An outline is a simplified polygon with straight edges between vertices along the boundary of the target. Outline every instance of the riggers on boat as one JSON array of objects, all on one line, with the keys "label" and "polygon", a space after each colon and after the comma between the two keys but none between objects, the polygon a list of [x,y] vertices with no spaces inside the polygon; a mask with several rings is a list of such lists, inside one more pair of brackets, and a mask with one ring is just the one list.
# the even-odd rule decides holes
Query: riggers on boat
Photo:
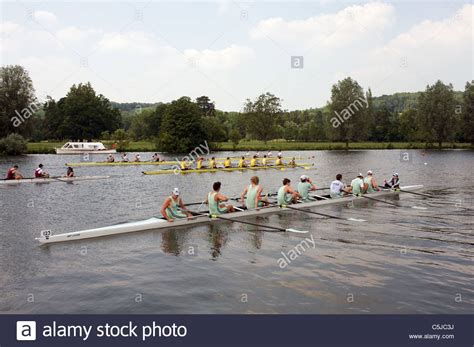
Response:
[{"label": "riggers on boat", "polygon": [[12,179],[4,179],[0,180],[0,185],[15,185],[25,183],[35,183],[40,184],[56,182],[74,182],[78,181],[97,180],[110,178],[110,176],[79,176],[75,177],[60,177],[38,178],[34,178]]},{"label": "riggers on boat", "polygon": [[[110,226],[60,234],[55,235],[49,230],[41,231],[41,237],[37,238],[39,242],[44,244],[58,242],[78,240],[140,231],[160,229],[167,229],[192,226],[196,224],[222,222],[221,218],[210,218],[207,214],[193,216],[192,219],[175,220],[171,223],[162,218],[154,217],[144,220],[119,224]],[[290,205],[288,208],[275,206],[271,207],[263,207],[257,210],[246,210],[229,214],[225,214],[225,220],[236,220],[252,216],[256,216],[289,211],[294,213],[294,208],[303,209],[336,204],[345,203],[356,200],[363,200],[364,197],[349,195],[347,197],[330,199],[326,196],[320,200],[300,204]],[[401,190],[385,190],[372,194],[371,197],[381,197],[399,194],[403,191],[411,192],[422,189],[423,185],[402,186]]]},{"label": "riggers on boat", "polygon": [[281,169],[279,170],[288,169],[301,168],[306,169],[310,169],[314,167],[314,164],[298,164],[296,165],[273,165],[267,166],[245,167],[217,168],[213,169],[208,168],[198,169],[192,169],[182,170],[177,168],[175,169],[168,169],[152,171],[145,171],[141,173],[148,175],[173,174],[181,174],[202,173],[225,172],[241,171],[252,170],[256,170]]}]

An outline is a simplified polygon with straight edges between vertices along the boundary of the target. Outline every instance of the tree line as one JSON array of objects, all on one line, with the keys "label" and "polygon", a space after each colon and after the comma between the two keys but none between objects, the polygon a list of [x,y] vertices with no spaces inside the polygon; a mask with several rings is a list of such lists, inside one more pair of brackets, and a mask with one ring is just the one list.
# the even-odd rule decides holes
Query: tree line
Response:
[{"label": "tree line", "polygon": [[14,133],[33,141],[46,140],[115,140],[124,143],[129,140],[140,140],[155,141],[157,150],[171,152],[187,152],[205,141],[213,143],[229,141],[237,145],[242,139],[268,141],[279,139],[308,142],[323,141],[334,141],[347,143],[363,141],[386,142],[423,142],[440,146],[444,142],[468,142],[474,145],[474,85],[472,81],[466,83],[464,92],[455,92],[452,85],[438,81],[417,93],[399,93],[389,96],[373,97],[370,88],[365,91],[358,82],[349,77],[337,82],[332,86],[330,99],[325,107],[290,111],[282,109],[282,99],[270,93],[265,93],[254,99],[246,99],[241,112],[225,112],[217,109],[214,102],[206,95],[193,99],[185,96],[167,103],[145,104],[136,103],[114,104],[104,96],[96,93],[90,83],[73,85],[63,98],[56,100],[49,97],[45,100],[38,100],[28,73],[22,66],[4,66],[0,72],[0,139]]}]

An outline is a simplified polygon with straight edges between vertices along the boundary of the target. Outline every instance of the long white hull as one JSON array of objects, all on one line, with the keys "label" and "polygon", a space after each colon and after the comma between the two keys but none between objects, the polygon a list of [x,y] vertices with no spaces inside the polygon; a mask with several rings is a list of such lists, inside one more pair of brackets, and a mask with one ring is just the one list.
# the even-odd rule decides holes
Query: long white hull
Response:
[{"label": "long white hull", "polygon": [[101,150],[81,149],[68,149],[56,148],[56,154],[87,154],[113,154],[118,152],[114,149],[106,150]]},{"label": "long white hull", "polygon": [[80,181],[93,180],[106,179],[111,177],[109,176],[79,176],[77,177],[65,177],[43,178],[27,178],[16,180],[0,180],[0,185],[16,185],[24,183],[34,183],[41,184],[45,183],[62,182],[73,182]]},{"label": "long white hull", "polygon": [[[191,220],[178,220],[170,223],[163,219],[155,217],[145,220],[120,224],[112,226],[97,228],[74,232],[60,234],[37,238],[40,243],[48,243],[68,241],[85,239],[132,232],[159,229],[165,229],[181,227],[186,227],[197,224],[222,221],[219,219],[212,219],[206,216],[195,217]],[[249,210],[225,215],[226,218],[239,219],[245,217],[263,215],[273,213],[278,213],[288,211],[296,213],[293,209],[288,209],[277,207],[269,207],[258,210]],[[295,207],[302,208],[314,207],[342,203],[346,203],[354,200],[365,199],[362,197],[347,196],[349,197],[315,201],[302,204],[294,205]],[[378,197],[399,194],[399,191],[382,191],[369,195],[372,197]],[[412,191],[422,189],[423,185],[404,186],[402,190]]]}]

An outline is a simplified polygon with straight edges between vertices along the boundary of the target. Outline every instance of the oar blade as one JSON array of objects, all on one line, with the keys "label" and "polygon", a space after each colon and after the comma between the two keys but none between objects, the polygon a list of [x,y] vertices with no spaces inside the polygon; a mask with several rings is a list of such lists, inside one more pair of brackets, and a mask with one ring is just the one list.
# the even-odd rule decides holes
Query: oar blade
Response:
[{"label": "oar blade", "polygon": [[427,210],[428,208],[427,207],[417,206],[413,206],[410,208],[421,210]]},{"label": "oar blade", "polygon": [[348,221],[361,222],[367,222],[367,220],[354,218],[347,218]]},{"label": "oar blade", "polygon": [[290,232],[297,233],[305,234],[309,232],[309,231],[300,230],[291,228],[285,229],[286,232]]}]

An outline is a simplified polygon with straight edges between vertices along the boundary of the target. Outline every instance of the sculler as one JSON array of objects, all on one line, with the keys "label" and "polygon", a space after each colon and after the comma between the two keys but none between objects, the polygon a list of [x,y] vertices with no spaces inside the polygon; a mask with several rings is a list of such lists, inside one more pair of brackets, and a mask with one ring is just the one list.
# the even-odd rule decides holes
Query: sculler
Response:
[{"label": "sculler", "polygon": [[330,194],[331,198],[340,198],[347,194],[351,193],[352,187],[346,187],[346,186],[342,181],[342,174],[337,174],[336,176],[336,180],[333,181],[330,186]]},{"label": "sculler", "polygon": [[250,162],[250,167],[256,167],[258,166],[258,162],[257,155],[254,155]]},{"label": "sculler", "polygon": [[360,195],[364,193],[365,191],[365,186],[362,173],[359,173],[356,178],[354,178],[351,182],[351,190],[352,194],[356,195]]},{"label": "sculler", "polygon": [[300,195],[303,202],[307,202],[315,200],[309,196],[310,191],[313,191],[317,189],[316,185],[314,185],[311,179],[307,175],[303,175],[300,177],[300,181],[298,184],[297,190]]},{"label": "sculler", "polygon": [[188,212],[183,202],[183,201],[180,197],[180,192],[178,188],[174,188],[171,195],[165,199],[161,209],[161,215],[169,221],[167,222],[172,222],[177,219],[181,219],[188,218],[192,217],[192,214]]},{"label": "sculler", "polygon": [[230,204],[224,204],[230,199],[226,196],[221,194],[220,191],[221,186],[221,182],[215,182],[213,185],[213,189],[208,195],[206,201],[209,207],[209,213],[212,215],[217,215],[227,213],[234,212],[234,207]]},{"label": "sculler", "polygon": [[22,179],[23,177],[23,176],[19,171],[19,166],[17,165],[15,165],[9,169],[7,173],[6,180]]},{"label": "sculler", "polygon": [[115,157],[111,154],[109,154],[106,159],[107,164],[108,163],[112,163],[115,162]]},{"label": "sculler", "polygon": [[140,162],[141,161],[141,157],[139,153],[138,153],[135,155],[134,162]]},{"label": "sculler", "polygon": [[250,185],[246,186],[244,190],[241,195],[241,201],[244,206],[248,209],[257,209],[265,205],[268,205],[268,201],[267,197],[262,197],[263,188],[259,184],[259,176],[253,176],[250,180]]},{"label": "sculler", "polygon": [[287,178],[283,178],[283,186],[280,187],[278,191],[277,198],[277,202],[279,206],[286,205],[293,203],[296,203],[299,198],[301,198],[301,195],[297,192],[290,186],[291,182],[291,180]]},{"label": "sculler", "polygon": [[227,157],[224,163],[224,167],[227,168],[231,168],[232,166],[232,165],[230,157]]},{"label": "sculler", "polygon": [[123,153],[121,156],[122,163],[123,162],[128,162],[130,161],[126,153]]},{"label": "sculler", "polygon": [[39,165],[37,169],[36,168],[34,174],[35,178],[49,178],[49,174],[47,172],[43,170],[43,164],[39,164]]},{"label": "sculler", "polygon": [[291,166],[296,166],[296,160],[294,156],[289,163],[288,165]]},{"label": "sculler", "polygon": [[384,184],[385,188],[390,188],[399,189],[400,187],[400,182],[398,173],[394,173],[392,177],[389,181],[385,180],[384,179]]},{"label": "sculler", "polygon": [[243,168],[247,167],[247,165],[245,161],[245,157],[241,157],[241,159],[239,161],[238,166],[239,168]]},{"label": "sculler", "polygon": [[67,170],[65,178],[66,177],[74,177],[74,171],[72,167],[68,167]]},{"label": "sculler", "polygon": [[154,153],[154,155],[152,155],[152,161],[154,162],[158,162],[160,161],[160,157],[159,157],[158,153]]},{"label": "sculler", "polygon": [[380,190],[374,178],[373,177],[373,172],[374,171],[370,170],[367,172],[367,176],[364,178],[364,182],[366,189],[366,193],[373,193]]}]

